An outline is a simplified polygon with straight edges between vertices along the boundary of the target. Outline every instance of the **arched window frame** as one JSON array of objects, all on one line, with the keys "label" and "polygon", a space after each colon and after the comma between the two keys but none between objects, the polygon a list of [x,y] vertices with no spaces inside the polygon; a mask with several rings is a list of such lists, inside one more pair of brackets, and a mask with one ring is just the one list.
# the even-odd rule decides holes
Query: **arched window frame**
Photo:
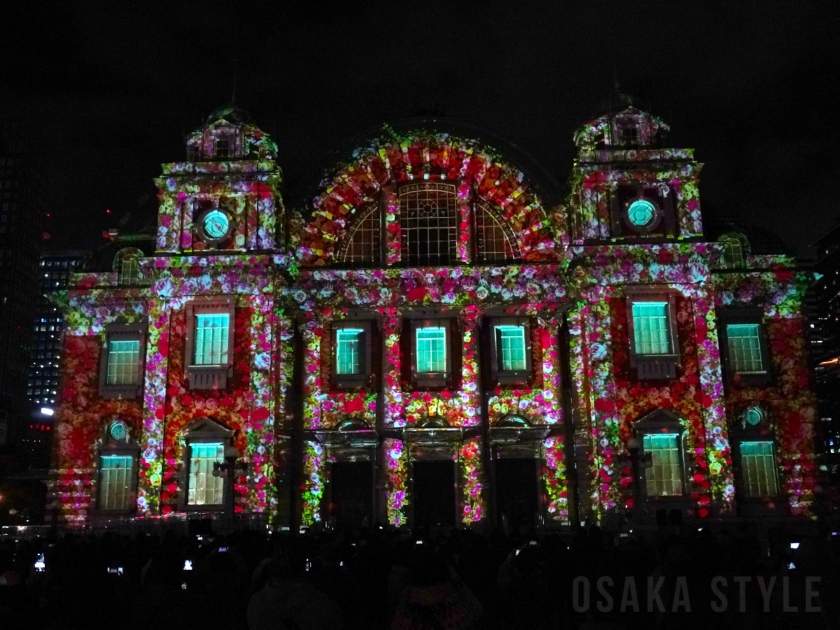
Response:
[{"label": "arched window frame", "polygon": [[746,267],[746,259],[749,253],[749,244],[745,236],[738,232],[730,232],[721,236],[717,241],[723,245],[722,259],[721,257],[722,264],[725,269],[741,269]]},{"label": "arched window frame", "polygon": [[[488,263],[511,262],[521,260],[521,253],[516,236],[509,224],[503,219],[499,211],[483,199],[477,198],[473,205],[473,219],[474,225],[473,234],[476,263]],[[504,251],[499,252],[496,246],[499,240],[496,236],[492,239],[494,247],[492,251],[488,247],[487,232],[497,230],[501,233]]]},{"label": "arched window frame", "polygon": [[[339,250],[337,258],[341,264],[350,267],[359,268],[375,266],[381,262],[382,238],[382,211],[380,202],[375,201],[362,208],[350,226]],[[363,241],[357,245],[364,251],[365,246],[370,247],[370,256],[361,256],[353,253],[357,237]],[[369,239],[363,238],[369,234]],[[352,259],[348,260],[349,255]]]},{"label": "arched window frame", "polygon": [[117,274],[118,284],[123,285],[135,285],[140,284],[142,280],[142,276],[138,260],[144,256],[143,252],[136,248],[125,248],[118,251],[114,259],[113,267],[113,271]]}]

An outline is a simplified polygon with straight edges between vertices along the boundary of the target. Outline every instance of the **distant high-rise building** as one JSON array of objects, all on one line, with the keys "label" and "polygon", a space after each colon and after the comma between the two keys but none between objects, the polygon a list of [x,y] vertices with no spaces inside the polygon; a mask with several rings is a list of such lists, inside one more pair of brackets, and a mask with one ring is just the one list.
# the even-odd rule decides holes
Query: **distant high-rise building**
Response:
[{"label": "distant high-rise building", "polygon": [[62,314],[50,301],[46,294],[68,287],[70,274],[79,271],[85,257],[83,251],[58,251],[45,253],[41,257],[38,273],[40,291],[36,301],[36,307],[32,326],[33,334],[31,358],[28,380],[27,395],[31,405],[30,422],[21,428],[18,441],[20,453],[28,465],[35,468],[47,468],[49,464],[49,454],[53,407],[57,399],[60,353],[60,341],[63,328]]},{"label": "distant high-rise building", "polygon": [[45,209],[44,194],[45,189],[42,145],[32,127],[22,120],[0,120],[0,416],[6,419],[6,442],[15,442],[19,436],[18,430],[28,422],[28,404],[26,395],[31,343],[31,324],[39,289],[37,275]]}]

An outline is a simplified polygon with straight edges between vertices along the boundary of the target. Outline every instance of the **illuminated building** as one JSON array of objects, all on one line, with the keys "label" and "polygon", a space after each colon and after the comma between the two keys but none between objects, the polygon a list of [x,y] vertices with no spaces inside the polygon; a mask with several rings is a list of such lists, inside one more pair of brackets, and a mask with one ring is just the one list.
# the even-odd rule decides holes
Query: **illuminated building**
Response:
[{"label": "illuminated building", "polygon": [[809,279],[789,256],[754,254],[744,234],[727,232],[716,243],[704,240],[697,162],[691,149],[668,148],[666,123],[626,103],[583,126],[574,135],[577,151],[565,200],[514,150],[439,131],[434,121],[414,129],[386,127],[329,171],[315,200],[300,210],[284,206],[275,143],[236,108],[222,108],[187,140],[187,161],[162,165],[156,253],[122,252],[111,270],[74,276],[72,289],[60,293],[66,324],[54,467],[53,505],[65,522],[82,522],[116,514],[144,517],[231,511],[293,527],[373,524],[445,526],[499,523],[560,527],[589,518],[610,522],[700,521],[733,516],[809,517],[814,499],[814,394],[810,391],[801,297]]}]

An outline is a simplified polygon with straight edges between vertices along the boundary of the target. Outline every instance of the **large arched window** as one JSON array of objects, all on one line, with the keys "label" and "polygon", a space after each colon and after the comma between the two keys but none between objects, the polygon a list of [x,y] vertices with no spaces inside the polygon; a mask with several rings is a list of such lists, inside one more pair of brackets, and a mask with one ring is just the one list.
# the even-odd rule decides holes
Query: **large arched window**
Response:
[{"label": "large arched window", "polygon": [[424,181],[403,185],[399,191],[400,211],[401,249],[403,263],[409,266],[446,265],[456,261],[456,245],[458,237],[459,209],[456,184]]},{"label": "large arched window", "polygon": [[338,260],[350,267],[361,267],[370,266],[378,262],[380,257],[380,231],[381,211],[378,203],[373,203],[369,207],[364,208],[351,226],[339,252]]},{"label": "large arched window", "polygon": [[519,260],[521,256],[515,236],[509,225],[483,201],[479,201],[475,207],[475,249],[478,262],[498,262]]},{"label": "large arched window", "polygon": [[113,268],[114,272],[118,274],[118,280],[120,285],[130,285],[139,284],[142,278],[139,265],[139,259],[144,255],[138,248],[125,248],[117,252],[114,261]]}]

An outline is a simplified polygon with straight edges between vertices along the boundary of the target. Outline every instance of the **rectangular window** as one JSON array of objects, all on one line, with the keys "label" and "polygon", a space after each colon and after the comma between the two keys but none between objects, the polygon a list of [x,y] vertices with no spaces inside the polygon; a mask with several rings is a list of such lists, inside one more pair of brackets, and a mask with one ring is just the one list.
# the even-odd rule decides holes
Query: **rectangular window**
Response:
[{"label": "rectangular window", "polygon": [[99,498],[98,510],[125,511],[130,509],[131,492],[130,488],[133,466],[133,457],[128,455],[102,455],[101,460]]},{"label": "rectangular window", "polygon": [[520,325],[503,325],[495,327],[496,333],[496,340],[499,365],[498,370],[511,372],[516,371],[523,371],[527,369],[525,327]]},{"label": "rectangular window", "polygon": [[744,495],[749,498],[773,497],[778,494],[776,475],[776,465],[773,446],[772,442],[766,441],[758,442],[742,442],[740,446],[741,464],[741,469],[743,477],[743,487]]},{"label": "rectangular window", "polygon": [[137,339],[109,340],[108,363],[106,385],[134,385],[138,383],[140,370],[140,341]]},{"label": "rectangular window", "polygon": [[726,330],[727,334],[730,365],[735,373],[744,374],[763,374],[767,371],[762,356],[759,324],[728,324]]},{"label": "rectangular window", "polygon": [[417,359],[416,368],[418,373],[442,373],[447,371],[446,352],[446,328],[440,327],[424,327],[416,329],[416,353]]},{"label": "rectangular window", "polygon": [[632,307],[635,353],[641,355],[663,355],[672,353],[668,315],[668,302],[645,302],[633,302]]},{"label": "rectangular window", "polygon": [[219,314],[196,314],[195,329],[195,346],[194,365],[222,365],[228,363],[228,354],[229,316],[226,312]]},{"label": "rectangular window", "polygon": [[650,454],[650,465],[645,470],[647,497],[682,496],[682,485],[681,458],[679,447],[679,434],[646,434],[644,438],[644,452],[646,456]]},{"label": "rectangular window", "polygon": [[215,158],[225,158],[229,156],[229,138],[216,138],[215,143]]},{"label": "rectangular window", "polygon": [[224,475],[213,476],[215,462],[222,463],[224,458],[224,448],[222,443],[198,443],[191,445],[191,452],[189,468],[190,472],[188,494],[188,505],[221,505],[223,501]]},{"label": "rectangular window", "polygon": [[356,375],[361,374],[363,368],[361,358],[363,338],[364,331],[360,329],[355,329],[348,328],[338,330],[336,334],[336,373],[339,375]]}]

